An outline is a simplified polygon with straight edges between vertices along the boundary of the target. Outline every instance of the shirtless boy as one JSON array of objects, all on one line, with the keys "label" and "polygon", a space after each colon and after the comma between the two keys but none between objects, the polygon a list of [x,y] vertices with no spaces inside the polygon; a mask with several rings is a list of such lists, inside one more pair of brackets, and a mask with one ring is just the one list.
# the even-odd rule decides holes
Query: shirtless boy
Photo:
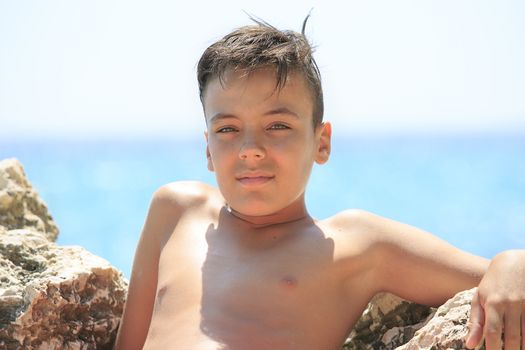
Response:
[{"label": "shirtless boy", "polygon": [[474,347],[484,334],[488,350],[525,348],[525,276],[525,252],[516,250],[498,254],[492,261],[466,253],[421,230],[359,210],[344,211],[322,221],[310,216],[305,206],[305,188],[314,162],[322,165],[328,160],[330,152],[331,124],[322,121],[323,105],[320,77],[309,45],[303,34],[278,30],[263,23],[238,29],[209,47],[198,64],[198,79],[207,128],[206,132],[208,169],[215,172],[219,189],[197,182],[176,182],[161,187],[154,194],[135,256],[126,305],[115,349],[187,350],[338,350],[374,293],[386,291],[419,303],[439,305],[458,292],[480,285],[472,307],[469,346]]}]

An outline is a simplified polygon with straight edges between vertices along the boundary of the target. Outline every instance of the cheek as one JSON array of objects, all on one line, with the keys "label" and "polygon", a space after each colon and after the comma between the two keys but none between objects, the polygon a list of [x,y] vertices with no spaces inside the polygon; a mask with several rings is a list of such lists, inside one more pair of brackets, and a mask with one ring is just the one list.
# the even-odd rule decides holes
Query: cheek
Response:
[{"label": "cheek", "polygon": [[232,161],[236,160],[235,146],[234,142],[229,142],[225,140],[218,140],[210,139],[208,143],[208,147],[210,155],[211,161],[214,167],[214,171],[218,176],[228,169],[230,166]]},{"label": "cheek", "polygon": [[293,137],[288,138],[280,144],[276,145],[276,149],[280,149],[284,153],[288,154],[293,155],[294,162],[299,165],[299,164],[304,162],[308,162],[312,159],[314,152],[314,146],[313,141],[310,136],[300,134]]},{"label": "cheek", "polygon": [[230,147],[231,147],[228,143],[228,142],[221,141],[216,139],[210,139],[208,144],[211,157],[214,160],[220,159],[224,157],[224,154],[227,154],[229,146]]},{"label": "cheek", "polygon": [[303,153],[308,152],[311,147],[311,141],[309,135],[305,135],[303,131],[298,131],[282,137],[269,138],[269,142],[273,149],[278,149],[284,152],[289,153],[297,153],[295,152]]},{"label": "cheek", "polygon": [[302,137],[295,137],[279,143],[276,143],[274,147],[274,153],[281,161],[281,166],[288,169],[288,173],[297,178],[308,178],[314,161],[314,146],[309,138]]}]

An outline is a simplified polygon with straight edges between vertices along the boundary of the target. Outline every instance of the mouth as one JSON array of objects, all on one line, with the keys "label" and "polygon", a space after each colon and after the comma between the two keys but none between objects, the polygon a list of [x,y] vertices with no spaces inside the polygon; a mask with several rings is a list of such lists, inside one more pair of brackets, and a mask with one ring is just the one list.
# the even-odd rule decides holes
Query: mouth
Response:
[{"label": "mouth", "polygon": [[259,186],[267,183],[272,180],[275,176],[263,174],[246,174],[248,175],[243,175],[236,177],[237,181],[239,181],[242,185],[251,187],[252,186]]}]

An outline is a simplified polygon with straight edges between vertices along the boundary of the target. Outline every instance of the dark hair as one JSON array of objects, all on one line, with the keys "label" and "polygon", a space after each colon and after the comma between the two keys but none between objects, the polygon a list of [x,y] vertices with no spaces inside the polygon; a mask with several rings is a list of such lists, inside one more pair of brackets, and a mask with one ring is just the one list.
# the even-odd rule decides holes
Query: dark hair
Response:
[{"label": "dark hair", "polygon": [[261,20],[250,17],[256,24],[239,28],[230,33],[207,48],[199,60],[197,70],[200,98],[203,104],[205,89],[210,80],[218,77],[223,82],[224,75],[229,69],[238,70],[245,70],[247,74],[264,67],[274,67],[276,71],[276,89],[284,88],[289,72],[297,72],[304,77],[312,93],[313,105],[313,121],[314,127],[322,123],[324,107],[320,71],[313,57],[313,50],[304,33],[306,23],[309,15],[304,20],[301,33],[287,30],[281,31]]}]

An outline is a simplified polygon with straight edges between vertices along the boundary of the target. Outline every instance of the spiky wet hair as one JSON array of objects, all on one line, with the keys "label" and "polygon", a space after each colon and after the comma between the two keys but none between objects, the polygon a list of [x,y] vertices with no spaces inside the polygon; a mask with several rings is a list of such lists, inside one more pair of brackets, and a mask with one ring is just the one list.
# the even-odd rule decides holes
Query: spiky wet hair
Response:
[{"label": "spiky wet hair", "polygon": [[305,26],[310,15],[308,15],[303,22],[301,33],[288,30],[279,30],[266,22],[251,16],[250,17],[256,24],[238,28],[213,44],[206,49],[198,62],[197,71],[200,96],[201,102],[204,103],[204,96],[207,85],[212,79],[217,78],[224,83],[224,75],[228,70],[243,71],[248,75],[258,69],[271,67],[276,70],[276,89],[284,88],[289,72],[295,72],[301,74],[305,79],[312,93],[313,109],[313,121],[314,127],[322,123],[324,107],[320,71],[313,57],[313,48],[305,36]]}]

